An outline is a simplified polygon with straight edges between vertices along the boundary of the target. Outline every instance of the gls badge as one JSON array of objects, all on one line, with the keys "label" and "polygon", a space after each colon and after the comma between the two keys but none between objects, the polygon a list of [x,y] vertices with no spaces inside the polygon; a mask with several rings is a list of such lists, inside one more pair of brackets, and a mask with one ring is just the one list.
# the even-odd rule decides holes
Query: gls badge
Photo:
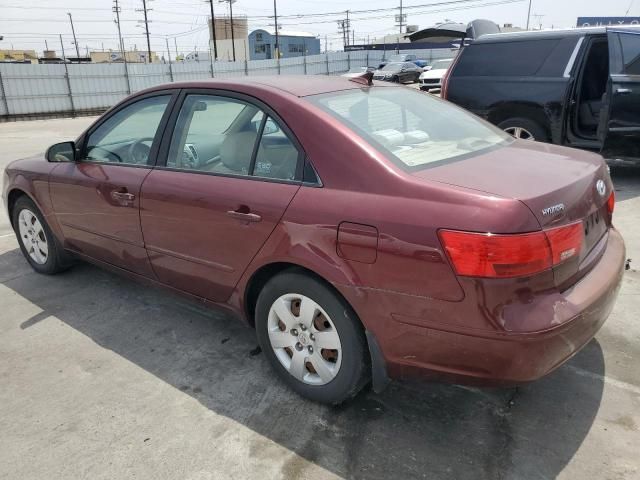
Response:
[{"label": "gls badge", "polygon": [[555,205],[546,208],[542,210],[542,214],[545,216],[554,215],[558,213],[564,212],[566,206],[562,203]]}]

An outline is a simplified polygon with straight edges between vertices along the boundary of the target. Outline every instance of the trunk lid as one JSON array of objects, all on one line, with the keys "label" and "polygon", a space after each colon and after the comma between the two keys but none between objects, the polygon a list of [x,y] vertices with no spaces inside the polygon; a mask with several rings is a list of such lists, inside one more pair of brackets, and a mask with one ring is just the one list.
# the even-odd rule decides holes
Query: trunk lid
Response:
[{"label": "trunk lid", "polygon": [[554,270],[556,286],[564,286],[576,281],[587,272],[599,257],[599,249],[603,250],[605,242],[601,241],[608,231],[610,220],[606,205],[613,187],[606,165],[600,156],[588,152],[535,142],[517,140],[507,146],[460,161],[456,161],[416,172],[415,176],[423,179],[472,189],[492,195],[519,200],[529,208],[538,221],[542,229],[557,227],[582,221],[585,234],[580,255],[557,266]]}]

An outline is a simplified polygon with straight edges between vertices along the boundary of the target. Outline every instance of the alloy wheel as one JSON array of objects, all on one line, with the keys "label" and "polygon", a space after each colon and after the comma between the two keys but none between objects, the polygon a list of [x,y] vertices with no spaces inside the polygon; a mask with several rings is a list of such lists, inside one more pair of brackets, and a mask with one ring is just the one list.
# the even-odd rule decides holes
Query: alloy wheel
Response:
[{"label": "alloy wheel", "polygon": [[508,127],[503,130],[507,133],[518,139],[535,141],[535,137],[531,132],[524,128],[520,127]]},{"label": "alloy wheel", "polygon": [[18,219],[19,232],[21,241],[30,258],[39,265],[43,265],[47,262],[49,250],[46,235],[42,225],[34,213],[27,209],[23,209],[19,214]]},{"label": "alloy wheel", "polygon": [[342,357],[342,349],[339,334],[334,324],[329,316],[320,305],[310,298],[299,294],[285,294],[276,299],[269,310],[268,321],[268,334],[270,343],[277,358],[283,367],[296,379],[306,384],[313,385],[324,385],[332,381],[338,373],[341,365]]}]

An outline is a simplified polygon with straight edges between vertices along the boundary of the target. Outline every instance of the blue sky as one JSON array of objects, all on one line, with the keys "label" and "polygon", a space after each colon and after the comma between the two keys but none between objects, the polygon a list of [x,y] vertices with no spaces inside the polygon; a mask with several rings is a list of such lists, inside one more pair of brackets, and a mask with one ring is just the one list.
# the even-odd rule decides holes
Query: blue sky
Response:
[{"label": "blue sky", "polygon": [[[0,44],[0,48],[8,48],[13,44],[14,48],[44,49],[46,39],[50,47],[59,50],[58,34],[62,34],[66,49],[73,49],[67,11],[72,13],[79,45],[83,49],[117,48],[117,31],[114,23],[110,0],[0,0],[0,34],[6,38]],[[203,0],[148,0],[151,33],[153,50],[161,52],[166,49],[165,36],[169,36],[172,50],[175,37],[180,52],[207,48],[208,34],[205,24],[209,14],[209,4]],[[446,19],[465,23],[476,18],[488,18],[500,24],[509,23],[525,27],[529,0],[472,0],[462,4],[448,3],[444,0],[404,0],[404,6],[441,4],[437,6],[406,9],[408,23],[425,27]],[[317,17],[309,14],[343,11],[347,9],[356,11],[398,7],[400,1],[378,0],[278,0],[278,15],[305,14],[304,19],[282,18],[280,22],[286,29],[304,30],[328,39],[330,49],[340,49],[342,41],[336,22],[340,15]],[[640,16],[640,0],[532,0],[533,23],[542,23],[544,28],[575,27],[577,16],[624,16],[628,9],[630,16]],[[393,16],[397,11],[355,13],[351,15],[357,43],[373,37],[396,32]],[[135,9],[142,9],[142,0],[120,0],[123,36],[128,47],[144,48],[143,29],[136,25],[143,15]],[[272,20],[264,18],[273,14],[273,2],[269,0],[237,0],[233,7],[235,15],[248,15],[250,30],[268,25]],[[214,2],[215,13],[220,15],[228,13],[228,3]],[[498,5],[486,5],[507,1]]]}]

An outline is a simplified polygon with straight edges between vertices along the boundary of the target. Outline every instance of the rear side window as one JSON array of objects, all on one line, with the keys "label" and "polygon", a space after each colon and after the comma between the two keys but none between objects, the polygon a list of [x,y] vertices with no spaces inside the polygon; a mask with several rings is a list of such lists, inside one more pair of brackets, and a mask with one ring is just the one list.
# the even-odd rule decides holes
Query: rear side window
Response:
[{"label": "rear side window", "polygon": [[623,73],[631,75],[640,75],[640,35],[619,33],[622,50],[624,68]]},{"label": "rear side window", "polygon": [[533,40],[493,43],[483,43],[473,44],[465,48],[452,76],[535,76],[550,55],[559,44],[560,39],[539,39]]}]

